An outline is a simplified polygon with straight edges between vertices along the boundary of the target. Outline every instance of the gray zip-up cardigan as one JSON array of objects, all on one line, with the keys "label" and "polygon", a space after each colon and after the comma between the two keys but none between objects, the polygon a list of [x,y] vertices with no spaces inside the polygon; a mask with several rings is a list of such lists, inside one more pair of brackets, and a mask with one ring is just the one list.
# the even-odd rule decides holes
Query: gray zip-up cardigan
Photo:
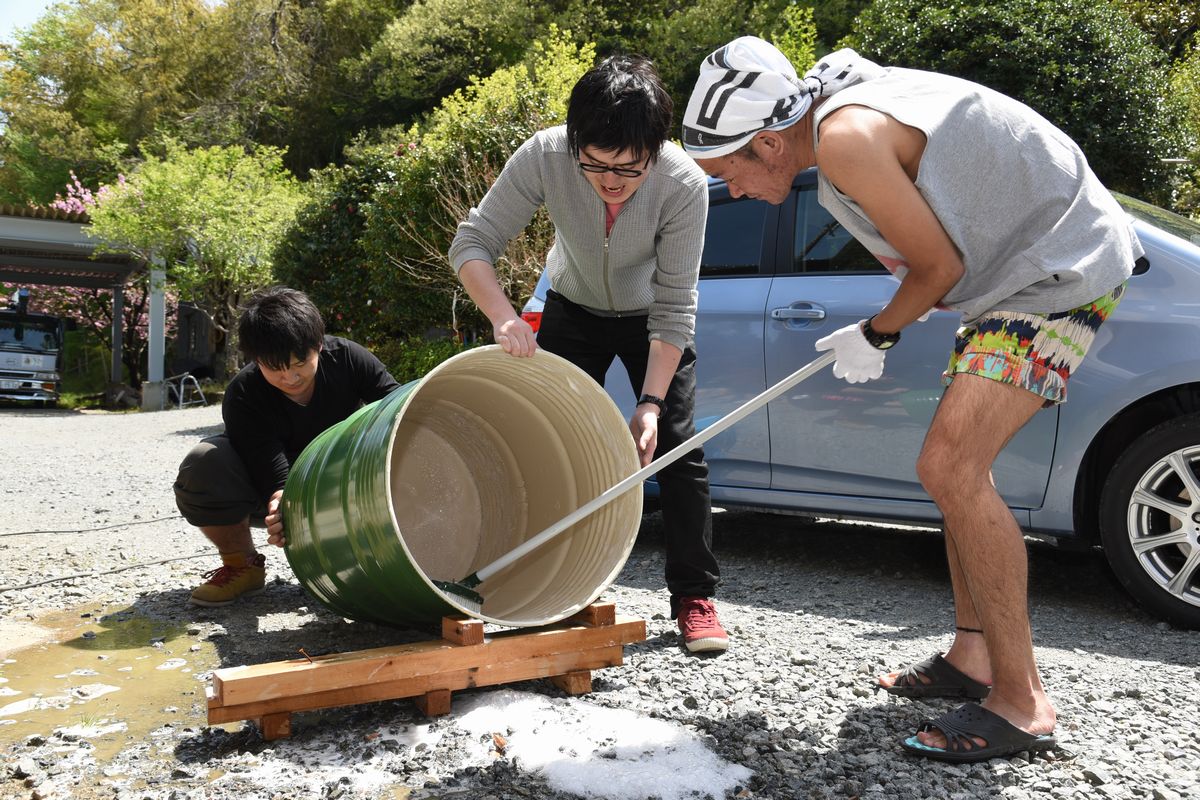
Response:
[{"label": "gray zip-up cardigan", "polygon": [[697,285],[708,204],[706,176],[693,160],[672,142],[665,143],[642,185],[623,206],[608,237],[605,233],[605,204],[581,172],[567,146],[565,125],[537,132],[514,153],[487,194],[459,226],[448,255],[456,273],[467,260],[479,259],[494,264],[503,254],[509,241],[523,231],[541,205],[545,205],[555,228],[555,241],[546,259],[553,290],[570,300],[604,316],[648,314],[649,336],[683,349],[694,341]]}]

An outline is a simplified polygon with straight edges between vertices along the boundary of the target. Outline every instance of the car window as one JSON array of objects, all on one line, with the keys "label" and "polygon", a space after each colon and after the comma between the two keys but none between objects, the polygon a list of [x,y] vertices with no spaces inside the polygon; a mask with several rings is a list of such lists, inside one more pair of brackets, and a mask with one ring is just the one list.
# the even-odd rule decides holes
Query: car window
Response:
[{"label": "car window", "polygon": [[1200,224],[1170,211],[1113,191],[1114,196],[1128,213],[1148,224],[1159,228],[1200,247]]},{"label": "car window", "polygon": [[862,245],[825,209],[818,203],[816,189],[800,189],[797,197],[792,271],[808,273],[878,273],[887,271],[880,262]]},{"label": "car window", "polygon": [[746,274],[758,274],[760,258],[763,245],[762,239],[768,204],[762,201],[746,199],[736,199],[709,206],[700,271],[700,277],[721,277]]}]

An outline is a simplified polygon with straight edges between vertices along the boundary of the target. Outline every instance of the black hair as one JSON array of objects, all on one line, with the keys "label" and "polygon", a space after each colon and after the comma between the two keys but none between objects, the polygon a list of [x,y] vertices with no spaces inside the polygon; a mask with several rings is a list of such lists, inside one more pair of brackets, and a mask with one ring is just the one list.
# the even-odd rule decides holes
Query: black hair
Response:
[{"label": "black hair", "polygon": [[619,55],[606,58],[586,73],[573,87],[567,109],[567,139],[572,156],[578,158],[582,148],[591,147],[608,151],[630,151],[643,160],[656,158],[671,129],[673,110],[673,103],[652,62],[642,57]]},{"label": "black hair", "polygon": [[313,350],[320,350],[325,332],[324,323],[319,311],[304,292],[282,286],[274,286],[255,292],[243,307],[238,324],[239,348],[246,359],[258,361],[272,369],[284,369],[295,360],[307,358]]}]

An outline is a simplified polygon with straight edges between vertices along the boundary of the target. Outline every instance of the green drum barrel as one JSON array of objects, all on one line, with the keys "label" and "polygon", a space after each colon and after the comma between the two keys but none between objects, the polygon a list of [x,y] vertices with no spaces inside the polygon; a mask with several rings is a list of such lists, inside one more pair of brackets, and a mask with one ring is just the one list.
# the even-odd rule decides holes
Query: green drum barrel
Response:
[{"label": "green drum barrel", "polygon": [[642,491],[632,490],[480,586],[482,613],[465,608],[433,582],[459,580],[509,551],[635,471],[640,466],[626,421],[603,389],[568,361],[540,350],[533,358],[514,358],[491,346],[466,351],[320,434],[293,464],[282,498],[288,561],[301,583],[323,604],[346,618],[398,625],[426,625],[452,613],[470,613],[483,620],[513,627],[541,626],[570,616],[597,598],[615,579],[633,547],[641,517]]}]

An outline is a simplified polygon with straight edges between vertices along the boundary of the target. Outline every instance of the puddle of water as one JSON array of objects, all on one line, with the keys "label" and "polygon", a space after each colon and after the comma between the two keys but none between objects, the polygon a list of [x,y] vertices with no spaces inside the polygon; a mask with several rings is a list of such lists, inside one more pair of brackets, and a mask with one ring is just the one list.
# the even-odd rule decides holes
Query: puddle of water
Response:
[{"label": "puddle of water", "polygon": [[100,611],[85,607],[54,613],[37,621],[37,626],[49,632],[49,642],[30,638],[30,646],[8,652],[0,662],[0,742],[18,742],[32,734],[48,735],[61,728],[67,736],[89,741],[95,748],[93,756],[103,764],[130,742],[144,740],[149,732],[170,723],[180,727],[206,725],[205,681],[199,677],[216,667],[219,661],[214,645],[187,633],[189,626],[146,619],[127,609]]}]

